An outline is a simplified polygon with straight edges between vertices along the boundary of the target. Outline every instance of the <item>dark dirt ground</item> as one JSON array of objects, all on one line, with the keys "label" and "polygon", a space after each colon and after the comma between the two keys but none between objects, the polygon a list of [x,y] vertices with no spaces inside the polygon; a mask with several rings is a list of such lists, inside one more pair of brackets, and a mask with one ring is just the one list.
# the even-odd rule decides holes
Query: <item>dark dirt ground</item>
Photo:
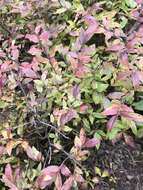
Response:
[{"label": "dark dirt ground", "polygon": [[101,178],[99,183],[95,188],[94,190],[143,190],[143,139],[142,139],[136,142],[136,148],[132,148],[126,145],[125,143],[121,142],[115,145],[114,146],[107,142],[103,143],[97,153],[96,156],[93,156],[90,161],[93,165],[98,167],[101,169],[107,169],[112,177],[115,179],[115,182],[111,182],[109,178],[105,179]]}]

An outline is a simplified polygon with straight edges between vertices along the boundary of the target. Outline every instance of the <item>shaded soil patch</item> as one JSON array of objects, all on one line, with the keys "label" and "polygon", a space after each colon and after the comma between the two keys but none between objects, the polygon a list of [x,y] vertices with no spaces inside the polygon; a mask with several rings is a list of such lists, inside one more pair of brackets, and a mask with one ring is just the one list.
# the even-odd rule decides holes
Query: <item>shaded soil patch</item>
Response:
[{"label": "shaded soil patch", "polygon": [[115,145],[114,146],[107,142],[102,144],[96,155],[97,156],[92,157],[92,160],[90,160],[90,165],[96,166],[102,169],[107,169],[115,181],[111,181],[111,177],[106,179],[105,178],[100,179],[100,181],[97,187],[95,187],[95,190],[143,190],[143,146],[140,142],[136,142],[136,147],[135,149],[131,148],[122,142],[119,143]]}]

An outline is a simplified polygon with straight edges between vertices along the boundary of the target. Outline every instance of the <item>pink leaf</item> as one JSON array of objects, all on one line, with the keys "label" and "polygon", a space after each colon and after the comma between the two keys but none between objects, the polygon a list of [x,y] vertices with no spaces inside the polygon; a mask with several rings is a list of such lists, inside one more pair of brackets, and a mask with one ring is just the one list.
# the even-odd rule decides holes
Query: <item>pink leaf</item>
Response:
[{"label": "pink leaf", "polygon": [[128,105],[122,104],[120,106],[120,110],[123,112],[134,112],[134,110],[132,108],[127,106]]},{"label": "pink leaf", "polygon": [[89,139],[85,142],[84,147],[86,148],[90,148],[95,147],[95,146],[100,144],[100,140],[96,138],[91,138],[93,139]]},{"label": "pink leaf", "polygon": [[116,115],[118,112],[120,108],[120,104],[112,104],[109,108],[105,109],[106,110],[101,113],[106,116],[112,115]]},{"label": "pink leaf", "polygon": [[143,0],[134,0],[137,2],[135,3],[142,4],[143,4]]},{"label": "pink leaf", "polygon": [[10,164],[7,164],[5,168],[5,175],[9,180],[14,182],[13,174],[12,173],[12,169]]},{"label": "pink leaf", "polygon": [[81,64],[78,64],[75,70],[75,72],[74,72],[76,77],[80,78],[84,78],[89,71],[89,69],[85,66]]},{"label": "pink leaf", "polygon": [[62,186],[62,182],[61,175],[59,172],[56,177],[55,186],[57,190],[61,190]]},{"label": "pink leaf", "polygon": [[65,176],[67,177],[71,175],[71,173],[67,166],[65,166],[64,163],[61,167],[61,173]]},{"label": "pink leaf", "polygon": [[29,41],[36,43],[40,42],[39,41],[38,37],[36,36],[38,35],[32,34],[26,34],[25,38],[28,39],[29,39]]},{"label": "pink leaf", "polygon": [[132,112],[124,112],[120,114],[123,115],[121,116],[128,118],[126,119],[132,120],[138,122],[143,122],[143,116],[139,114]]},{"label": "pink leaf", "polygon": [[12,190],[20,190],[16,187],[15,182],[13,177],[12,170],[10,164],[7,164],[5,169],[5,173],[2,177],[2,180],[5,184],[7,186]]},{"label": "pink leaf", "polygon": [[75,110],[71,109],[72,110],[68,110],[65,114],[61,115],[60,122],[61,125],[65,125],[67,123],[72,120],[72,119],[77,117],[77,112]]},{"label": "pink leaf", "polygon": [[88,110],[89,106],[85,104],[82,104],[80,107],[80,113],[84,113]]},{"label": "pink leaf", "polygon": [[26,77],[31,78],[37,78],[37,74],[30,68],[25,68],[21,67],[22,72]]},{"label": "pink leaf", "polygon": [[61,190],[70,190],[73,184],[74,179],[73,176],[70,176],[64,183]]},{"label": "pink leaf", "polygon": [[129,68],[129,62],[127,53],[122,53],[120,57],[120,63],[122,64],[128,68]]},{"label": "pink leaf", "polygon": [[122,52],[125,47],[123,46],[125,45],[119,44],[115,44],[117,45],[113,45],[107,48],[107,51],[120,52]]},{"label": "pink leaf", "polygon": [[85,182],[84,178],[79,174],[76,174],[75,177],[74,177],[77,182],[81,183]]},{"label": "pink leaf", "polygon": [[25,141],[23,141],[21,145],[25,151],[28,157],[35,161],[42,161],[43,160],[43,156],[42,155],[34,146],[32,147],[30,147],[28,143]]},{"label": "pink leaf", "polygon": [[29,53],[32,55],[41,55],[41,49],[39,49],[34,46],[32,46],[28,52]]},{"label": "pink leaf", "polygon": [[45,31],[41,33],[40,38],[41,41],[45,42],[49,39],[50,35],[49,32]]},{"label": "pink leaf", "polygon": [[42,170],[40,175],[36,180],[36,186],[42,189],[43,189],[47,186],[51,185],[54,181],[55,180],[57,175],[59,172],[59,167],[54,165],[50,166],[48,166],[48,167]]},{"label": "pink leaf", "polygon": [[11,49],[12,47],[11,54],[13,59],[16,60],[18,59],[19,55],[19,51],[17,46],[12,46]]},{"label": "pink leaf", "polygon": [[79,137],[82,145],[84,145],[86,141],[86,134],[84,129],[82,127],[80,131],[80,136]]}]

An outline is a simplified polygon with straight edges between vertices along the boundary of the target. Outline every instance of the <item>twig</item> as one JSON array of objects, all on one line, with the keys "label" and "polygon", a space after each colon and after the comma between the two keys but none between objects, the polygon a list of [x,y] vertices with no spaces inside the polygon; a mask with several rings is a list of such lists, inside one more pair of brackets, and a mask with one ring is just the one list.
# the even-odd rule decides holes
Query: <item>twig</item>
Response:
[{"label": "twig", "polygon": [[55,126],[45,122],[41,121],[38,119],[37,118],[37,122],[39,122],[39,123],[49,127],[54,130],[59,134],[65,138],[66,139],[71,139],[59,131],[59,129]]},{"label": "twig", "polygon": [[[50,145],[57,149],[58,150],[62,152],[70,159],[74,161],[74,163],[75,163],[82,168],[81,164],[70,154],[63,149],[61,149],[57,147],[53,144],[50,143]],[[67,159],[66,158],[66,160],[67,160]]]}]

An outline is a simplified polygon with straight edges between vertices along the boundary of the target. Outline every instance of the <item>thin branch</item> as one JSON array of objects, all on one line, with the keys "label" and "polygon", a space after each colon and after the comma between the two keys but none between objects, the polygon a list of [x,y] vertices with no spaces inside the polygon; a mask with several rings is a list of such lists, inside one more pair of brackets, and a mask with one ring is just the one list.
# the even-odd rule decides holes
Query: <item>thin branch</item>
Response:
[{"label": "thin branch", "polygon": [[39,123],[49,127],[54,130],[59,134],[65,138],[66,139],[71,139],[62,133],[60,131],[57,127],[48,123],[41,121],[38,119],[37,118],[37,122],[39,122]]},{"label": "thin branch", "polygon": [[70,154],[63,149],[61,149],[57,147],[53,144],[50,143],[50,145],[57,149],[58,150],[62,152],[70,159],[74,161],[74,163],[75,163],[80,167],[82,168],[81,164]]}]

